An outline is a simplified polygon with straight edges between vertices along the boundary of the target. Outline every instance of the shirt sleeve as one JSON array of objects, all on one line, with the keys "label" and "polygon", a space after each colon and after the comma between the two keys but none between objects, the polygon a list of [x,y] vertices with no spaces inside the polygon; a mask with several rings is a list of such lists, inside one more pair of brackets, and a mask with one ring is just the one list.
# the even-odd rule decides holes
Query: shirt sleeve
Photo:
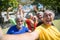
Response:
[{"label": "shirt sleeve", "polygon": [[16,25],[15,19],[11,18],[10,17],[9,21],[11,24]]},{"label": "shirt sleeve", "polygon": [[20,34],[20,32],[18,31],[13,31],[17,29],[14,29],[14,27],[11,27],[8,31],[7,34]]},{"label": "shirt sleeve", "polygon": [[25,26],[26,32],[29,32],[29,29],[26,27]]},{"label": "shirt sleeve", "polygon": [[14,31],[12,27],[8,29],[10,30],[7,31],[7,34],[13,34]]}]

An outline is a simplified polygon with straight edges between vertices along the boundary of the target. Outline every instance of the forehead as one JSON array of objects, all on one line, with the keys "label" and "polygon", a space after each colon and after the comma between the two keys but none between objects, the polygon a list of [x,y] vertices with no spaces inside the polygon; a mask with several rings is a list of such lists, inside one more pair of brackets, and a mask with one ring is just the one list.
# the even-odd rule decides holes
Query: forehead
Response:
[{"label": "forehead", "polygon": [[38,15],[42,15],[44,14],[38,13]]},{"label": "forehead", "polygon": [[20,19],[16,19],[19,20],[24,20],[22,18],[18,18]]},{"label": "forehead", "polygon": [[22,7],[22,5],[17,5],[20,7]]},{"label": "forehead", "polygon": [[21,18],[17,18],[16,21],[20,21],[24,19]]},{"label": "forehead", "polygon": [[46,11],[45,10],[44,15],[49,15],[47,14],[51,15],[54,15],[54,13],[50,11]]}]

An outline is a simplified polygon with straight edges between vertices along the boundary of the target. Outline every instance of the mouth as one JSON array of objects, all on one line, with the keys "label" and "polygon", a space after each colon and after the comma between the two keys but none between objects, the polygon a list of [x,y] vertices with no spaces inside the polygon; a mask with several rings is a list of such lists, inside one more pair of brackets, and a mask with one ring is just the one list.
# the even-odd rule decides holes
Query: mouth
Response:
[{"label": "mouth", "polygon": [[50,24],[51,22],[51,20],[46,20],[46,23]]}]

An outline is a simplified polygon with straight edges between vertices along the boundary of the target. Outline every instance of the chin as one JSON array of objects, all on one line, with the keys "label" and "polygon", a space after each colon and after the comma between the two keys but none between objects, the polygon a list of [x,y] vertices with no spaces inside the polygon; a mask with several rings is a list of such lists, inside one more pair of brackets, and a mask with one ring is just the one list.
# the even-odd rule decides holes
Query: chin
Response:
[{"label": "chin", "polygon": [[51,22],[47,22],[46,25],[51,25]]}]

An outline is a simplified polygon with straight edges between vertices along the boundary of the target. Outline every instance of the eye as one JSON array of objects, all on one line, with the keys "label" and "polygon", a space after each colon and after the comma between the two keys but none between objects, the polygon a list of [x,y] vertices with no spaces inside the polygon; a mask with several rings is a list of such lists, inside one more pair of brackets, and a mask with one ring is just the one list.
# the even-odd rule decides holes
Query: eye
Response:
[{"label": "eye", "polygon": [[23,22],[23,20],[19,21],[22,22]]},{"label": "eye", "polygon": [[49,17],[50,16],[53,14],[49,13]]},{"label": "eye", "polygon": [[45,14],[44,17],[45,17],[49,16]]},{"label": "eye", "polygon": [[19,20],[21,21],[16,21],[19,22],[23,22],[23,20]]}]

